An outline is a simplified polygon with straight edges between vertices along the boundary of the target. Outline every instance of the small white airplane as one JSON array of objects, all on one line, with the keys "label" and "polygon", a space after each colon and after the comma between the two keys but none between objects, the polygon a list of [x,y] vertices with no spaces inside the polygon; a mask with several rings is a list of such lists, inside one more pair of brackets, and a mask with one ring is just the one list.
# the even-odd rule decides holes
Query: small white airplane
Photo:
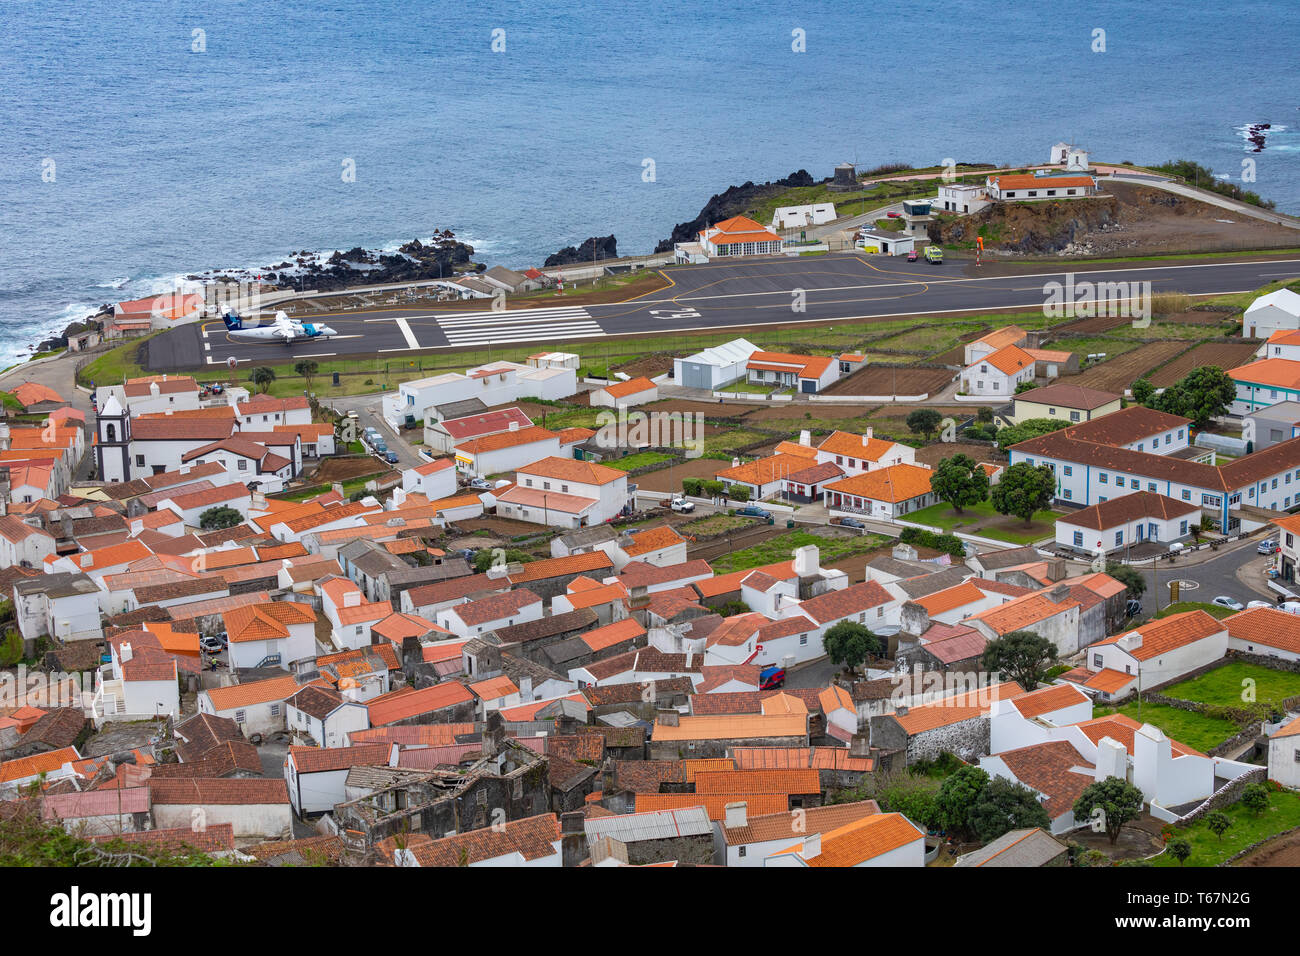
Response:
[{"label": "small white airplane", "polygon": [[285,312],[279,310],[270,324],[245,326],[244,321],[237,313],[232,311],[223,316],[223,321],[230,336],[237,341],[246,342],[281,342],[287,345],[296,341],[317,338],[330,338],[338,333],[327,325],[305,322],[289,318]]}]

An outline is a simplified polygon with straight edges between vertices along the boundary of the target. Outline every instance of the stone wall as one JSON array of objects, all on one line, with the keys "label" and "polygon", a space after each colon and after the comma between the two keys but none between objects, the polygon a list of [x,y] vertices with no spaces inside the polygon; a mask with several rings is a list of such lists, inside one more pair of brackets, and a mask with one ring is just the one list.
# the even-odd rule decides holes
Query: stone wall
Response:
[{"label": "stone wall", "polygon": [[1211,811],[1228,805],[1237,801],[1245,787],[1251,783],[1264,782],[1268,768],[1260,767],[1244,774],[1217,790],[1200,805],[1179,819],[1179,825],[1187,825]]}]

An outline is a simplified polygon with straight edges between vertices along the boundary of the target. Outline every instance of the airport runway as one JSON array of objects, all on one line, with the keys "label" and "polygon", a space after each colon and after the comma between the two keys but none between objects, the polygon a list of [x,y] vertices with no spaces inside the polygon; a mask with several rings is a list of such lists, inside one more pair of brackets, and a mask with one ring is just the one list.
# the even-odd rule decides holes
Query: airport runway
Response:
[{"label": "airport runway", "polygon": [[323,313],[318,317],[337,331],[338,336],[286,344],[236,342],[218,321],[186,326],[149,342],[149,368],[155,371],[225,365],[232,356],[241,364],[354,355],[397,355],[418,351],[532,343],[561,347],[565,341],[591,341],[603,337],[708,330],[735,330],[738,335],[763,325],[894,318],[964,312],[979,313],[1042,306],[1047,297],[1044,285],[1072,274],[1075,282],[1150,282],[1152,293],[1174,291],[1197,295],[1247,292],[1281,279],[1300,277],[1300,259],[1217,260],[1209,262],[1166,261],[1152,264],[1026,266],[999,261],[977,266],[973,260],[951,260],[945,264],[909,263],[900,257],[842,254],[816,257],[759,259],[665,268],[671,287],[616,304],[567,305],[553,297],[546,306],[495,311],[469,303],[440,309],[392,309],[345,313]]}]

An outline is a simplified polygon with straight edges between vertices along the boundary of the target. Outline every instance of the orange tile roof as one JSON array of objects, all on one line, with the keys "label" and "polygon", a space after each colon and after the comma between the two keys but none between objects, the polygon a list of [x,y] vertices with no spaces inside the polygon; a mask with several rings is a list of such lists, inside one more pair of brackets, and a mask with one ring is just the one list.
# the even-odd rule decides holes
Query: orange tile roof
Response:
[{"label": "orange tile roof", "polygon": [[1244,383],[1291,389],[1300,388],[1300,361],[1277,358],[1266,358],[1227,371],[1232,380]]},{"label": "orange tile roof", "polygon": [[471,692],[483,701],[507,696],[520,692],[517,686],[506,674],[468,685]]},{"label": "orange tile roof", "polygon": [[984,599],[985,593],[968,580],[957,585],[913,600],[913,603],[921,605],[931,617]]},{"label": "orange tile roof", "polygon": [[585,553],[538,560],[524,563],[519,572],[508,575],[511,584],[516,585],[524,584],[543,579],[595,571],[600,571],[613,568],[613,562],[605,552],[597,550]]},{"label": "orange tile roof", "polygon": [[1025,368],[1033,366],[1035,360],[1026,350],[1011,344],[976,361],[990,364],[1005,374],[1010,375]]},{"label": "orange tile roof", "polygon": [[1254,608],[1239,612],[1224,619],[1223,623],[1232,638],[1263,646],[1300,654],[1300,617],[1274,608]]},{"label": "orange tile roof", "polygon": [[669,547],[685,541],[671,526],[662,525],[642,530],[634,535],[631,543],[623,546],[623,551],[630,556],[636,556]]},{"label": "orange tile roof", "polygon": [[1291,720],[1274,733],[1271,739],[1285,738],[1300,735],[1300,716]]},{"label": "orange tile roof", "polygon": [[655,389],[657,388],[656,384],[645,376],[639,376],[634,378],[605,387],[604,391],[611,397],[620,398]]},{"label": "orange tile roof", "polygon": [[1011,703],[1024,718],[1031,719],[1060,709],[1091,701],[1088,696],[1071,684],[1066,683],[1028,692],[1013,699]]},{"label": "orange tile roof", "polygon": [[820,378],[831,364],[832,358],[824,356],[814,356],[762,351],[756,351],[750,357],[747,364],[747,369],[794,372],[801,378]]},{"label": "orange tile roof", "polygon": [[43,773],[48,774],[59,770],[64,764],[81,760],[80,756],[74,746],[41,753],[0,763],[0,783],[26,778]]},{"label": "orange tile roof", "polygon": [[807,458],[797,455],[780,454],[759,459],[733,467],[722,469],[715,472],[715,477],[720,480],[728,480],[757,486],[772,483],[808,467]]},{"label": "orange tile roof", "polygon": [[837,709],[844,709],[855,712],[856,708],[851,695],[844,687],[834,684],[829,686],[819,694],[819,700],[824,714]]},{"label": "orange tile roof", "polygon": [[723,793],[757,793],[806,794],[821,793],[819,772],[812,768],[791,768],[787,769],[727,769],[698,771],[694,778],[696,794]]},{"label": "orange tile roof", "polygon": [[1106,668],[1094,674],[1084,681],[1084,685],[1107,694],[1114,694],[1136,681],[1136,675],[1126,674],[1113,669]]},{"label": "orange tile roof", "polygon": [[757,571],[768,575],[778,580],[790,580],[794,578],[793,561],[785,561],[773,564],[715,576],[714,578],[693,582],[692,586],[705,598],[740,590],[741,582],[749,575]]},{"label": "orange tile roof", "polygon": [[406,688],[377,697],[368,702],[371,726],[377,727],[397,721],[425,714],[461,703],[473,702],[474,697],[464,685],[456,682],[444,682],[419,690]]},{"label": "orange tile roof", "polygon": [[1217,620],[1204,610],[1196,609],[1145,623],[1138,627],[1106,638],[1095,644],[1115,644],[1125,635],[1137,631],[1143,638],[1140,646],[1128,652],[1130,656],[1140,661],[1145,661],[1209,637],[1227,629],[1225,623]]},{"label": "orange tile roof", "polygon": [[[509,721],[528,721],[534,719],[537,712],[555,703],[556,699],[547,699],[533,702],[499,710],[502,719]],[[561,698],[581,705],[586,712],[592,709],[582,693],[575,693]]]},{"label": "orange tile roof", "polygon": [[247,605],[231,609],[224,613],[223,619],[230,641],[234,643],[282,639],[289,637],[289,625],[314,623],[316,619],[315,611],[307,605],[291,601],[278,601],[268,603]]},{"label": "orange tile roof", "polygon": [[607,648],[642,636],[646,634],[646,629],[633,618],[625,618],[624,620],[589,631],[579,635],[580,639],[594,651],[598,652]]},{"label": "orange tile roof", "polygon": [[761,815],[789,812],[789,799],[787,794],[776,793],[724,792],[707,794],[695,793],[637,793],[635,799],[635,812],[639,813],[666,810],[676,810],[694,807],[703,807],[712,821],[725,820],[725,808],[728,803],[745,802],[748,806],[746,812]]},{"label": "orange tile roof", "polygon": [[56,402],[61,403],[65,402],[61,395],[51,388],[40,383],[30,382],[24,382],[12,390],[11,394],[26,408],[41,402]]},{"label": "orange tile roof", "polygon": [[1067,598],[1059,603],[1054,602],[1045,594],[1037,592],[1012,600],[974,615],[966,620],[980,620],[998,634],[1003,635],[1080,606],[1080,602]]},{"label": "orange tile roof", "polygon": [[824,452],[869,461],[877,461],[897,445],[892,441],[836,430],[818,445],[816,451]]},{"label": "orange tile roof", "polygon": [[1091,187],[1097,185],[1091,176],[1039,176],[1030,174],[1007,174],[991,177],[991,183],[1002,190],[1011,190],[1064,187]]},{"label": "orange tile roof", "polygon": [[986,345],[995,351],[1009,345],[1016,345],[1028,338],[1025,330],[1017,326],[1008,326],[991,332],[969,343],[970,346],[981,344]]},{"label": "orange tile roof", "polygon": [[544,441],[558,437],[556,432],[537,426],[530,426],[511,431],[499,432],[468,440],[455,446],[457,453],[464,455],[474,455]]},{"label": "orange tile roof", "polygon": [[910,500],[930,493],[933,470],[912,464],[898,464],[825,484],[823,489],[866,499],[895,503]]},{"label": "orange tile roof", "polygon": [[590,462],[554,457],[548,457],[517,469],[517,475],[535,476],[600,486],[626,478],[626,472]]},{"label": "orange tile roof", "polygon": [[[1134,752],[1134,733],[1144,725],[1122,713],[1114,713],[1075,724],[1093,743],[1097,743],[1104,737],[1109,737],[1124,745],[1131,756]],[[1171,751],[1175,757],[1189,755],[1201,756],[1205,755],[1170,737]]]},{"label": "orange tile roof", "polygon": [[255,704],[284,700],[292,696],[305,685],[300,685],[292,675],[232,685],[220,688],[211,688],[206,691],[214,709],[218,712],[232,710]]},{"label": "orange tile roof", "polygon": [[795,737],[806,738],[807,728],[807,714],[761,714],[680,716],[678,726],[669,726],[657,721],[653,730],[653,739],[657,741],[688,740],[744,739],[762,737]]},{"label": "orange tile roof", "polygon": [[1014,682],[999,683],[909,708],[906,714],[895,714],[895,719],[909,736],[950,725],[988,713],[994,700],[1011,698],[1025,693],[1020,685]]}]

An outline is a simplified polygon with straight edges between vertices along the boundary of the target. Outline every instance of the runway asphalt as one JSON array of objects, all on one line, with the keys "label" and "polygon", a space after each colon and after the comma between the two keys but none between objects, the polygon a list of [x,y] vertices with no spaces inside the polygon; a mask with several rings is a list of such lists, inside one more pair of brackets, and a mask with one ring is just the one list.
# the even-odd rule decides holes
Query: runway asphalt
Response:
[{"label": "runway asphalt", "polygon": [[661,270],[673,285],[630,301],[612,304],[568,305],[553,297],[543,307],[495,311],[485,308],[391,309],[320,315],[339,335],[286,344],[236,342],[218,321],[181,327],[150,341],[148,365],[152,371],[225,365],[232,356],[241,364],[339,356],[399,354],[426,350],[533,343],[552,345],[626,335],[733,329],[739,334],[761,325],[893,318],[962,312],[982,313],[1044,305],[1046,282],[1065,282],[1068,271],[1076,282],[1151,282],[1151,292],[1174,291],[1197,295],[1247,292],[1281,279],[1300,277],[1300,259],[1217,260],[1206,262],[1165,261],[1153,263],[1032,265],[954,260],[938,266],[878,255],[841,254],[816,257],[757,259],[671,267]]}]

